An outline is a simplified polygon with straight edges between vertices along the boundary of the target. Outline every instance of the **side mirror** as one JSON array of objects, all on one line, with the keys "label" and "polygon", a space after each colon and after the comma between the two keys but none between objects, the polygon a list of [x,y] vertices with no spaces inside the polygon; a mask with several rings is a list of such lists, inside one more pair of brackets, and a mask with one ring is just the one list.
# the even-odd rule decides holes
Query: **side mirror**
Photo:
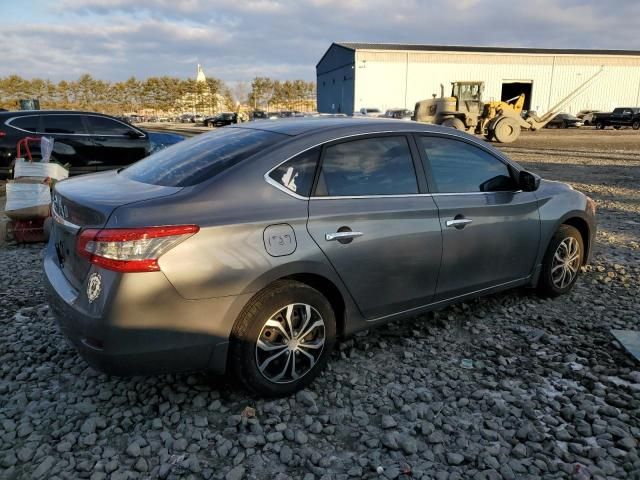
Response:
[{"label": "side mirror", "polygon": [[127,130],[127,132],[125,134],[126,137],[134,139],[141,138],[145,137],[144,136],[144,134],[140,132],[133,130]]},{"label": "side mirror", "polygon": [[521,190],[528,192],[534,191],[538,189],[540,182],[540,177],[528,171],[522,170],[519,174],[518,183]]}]

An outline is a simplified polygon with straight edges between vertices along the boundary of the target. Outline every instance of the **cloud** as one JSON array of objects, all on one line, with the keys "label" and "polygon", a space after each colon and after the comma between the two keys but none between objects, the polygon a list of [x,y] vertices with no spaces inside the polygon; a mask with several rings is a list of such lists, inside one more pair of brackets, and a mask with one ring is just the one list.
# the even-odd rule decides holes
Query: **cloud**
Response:
[{"label": "cloud", "polygon": [[207,74],[229,81],[246,81],[257,75],[314,80],[316,63],[332,41],[351,41],[548,47],[640,49],[640,40],[635,33],[640,3],[633,0],[618,0],[615,9],[605,2],[590,0],[530,0],[526,3],[507,0],[462,0],[452,7],[450,1],[389,0],[216,0],[69,0],[61,0],[32,13],[33,23],[15,22],[5,17],[0,33],[6,47],[0,67],[0,76],[14,73],[29,77],[74,78],[86,72],[103,79],[118,80],[134,75],[142,78],[154,75],[194,76],[196,62],[203,64]]}]

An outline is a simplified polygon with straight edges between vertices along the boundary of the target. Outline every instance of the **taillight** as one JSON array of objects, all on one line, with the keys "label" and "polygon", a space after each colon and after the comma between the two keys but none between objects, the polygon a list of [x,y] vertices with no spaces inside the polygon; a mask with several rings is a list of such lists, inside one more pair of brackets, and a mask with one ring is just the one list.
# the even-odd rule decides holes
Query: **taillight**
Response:
[{"label": "taillight", "polygon": [[107,269],[122,272],[147,272],[159,270],[158,259],[162,255],[199,231],[199,227],[195,225],[183,225],[179,226],[165,226],[134,228],[92,229],[83,230],[78,237],[77,250],[80,255],[88,258],[90,262]]},{"label": "taillight", "polygon": [[0,138],[5,137],[7,135],[6,132],[0,130]]}]

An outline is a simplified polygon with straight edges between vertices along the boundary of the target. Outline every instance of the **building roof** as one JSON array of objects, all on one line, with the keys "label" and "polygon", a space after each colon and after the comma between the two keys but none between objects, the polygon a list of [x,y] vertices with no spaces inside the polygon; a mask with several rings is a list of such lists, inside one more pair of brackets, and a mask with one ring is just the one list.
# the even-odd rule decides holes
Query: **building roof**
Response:
[{"label": "building roof", "polygon": [[572,55],[597,55],[640,56],[640,50],[618,50],[596,49],[567,49],[545,48],[503,47],[481,46],[439,45],[411,44],[379,43],[353,42],[335,42],[331,45],[335,45],[352,50],[384,50],[452,52],[487,53],[541,54]]}]

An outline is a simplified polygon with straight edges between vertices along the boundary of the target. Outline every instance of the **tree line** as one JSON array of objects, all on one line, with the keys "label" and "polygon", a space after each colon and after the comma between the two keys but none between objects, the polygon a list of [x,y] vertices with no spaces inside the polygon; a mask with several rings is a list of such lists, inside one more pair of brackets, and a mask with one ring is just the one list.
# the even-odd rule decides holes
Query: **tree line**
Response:
[{"label": "tree line", "polygon": [[17,75],[0,77],[0,108],[18,109],[20,99],[39,99],[41,109],[69,109],[97,111],[114,115],[137,113],[214,113],[220,111],[236,110],[238,102],[249,109],[275,110],[284,108],[306,110],[315,109],[315,83],[299,80],[281,81],[263,77],[256,77],[251,84],[250,91],[237,85],[234,91],[220,79],[210,77],[205,82],[166,76],[149,78],[142,80],[132,77],[125,81],[117,82],[102,81],[86,74],[74,81],[63,80],[55,83],[47,79],[25,79]]},{"label": "tree line", "polygon": [[315,110],[316,104],[316,86],[315,82],[307,82],[303,80],[284,81],[274,80],[267,77],[255,77],[251,84],[251,89],[248,95],[247,102],[250,107],[256,109],[275,110],[271,107],[285,108],[289,110]]}]

